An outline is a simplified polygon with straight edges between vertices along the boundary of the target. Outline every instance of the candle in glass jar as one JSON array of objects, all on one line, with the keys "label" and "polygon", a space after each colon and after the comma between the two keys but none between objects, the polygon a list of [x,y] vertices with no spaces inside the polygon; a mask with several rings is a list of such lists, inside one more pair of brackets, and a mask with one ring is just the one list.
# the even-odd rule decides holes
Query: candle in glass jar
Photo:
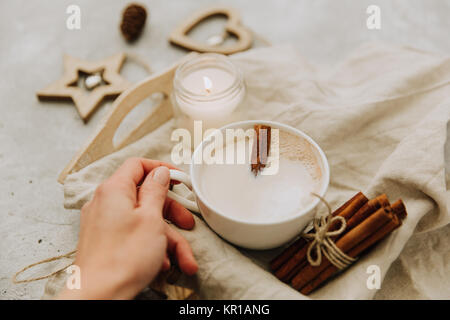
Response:
[{"label": "candle in glass jar", "polygon": [[197,120],[203,121],[203,128],[218,127],[230,122],[232,114],[241,102],[245,94],[245,88],[241,72],[231,62],[226,56],[215,54],[202,54],[180,66],[177,70],[174,81],[174,89],[173,100],[176,111],[176,115],[179,119],[183,120],[181,126],[189,128],[192,121]]}]

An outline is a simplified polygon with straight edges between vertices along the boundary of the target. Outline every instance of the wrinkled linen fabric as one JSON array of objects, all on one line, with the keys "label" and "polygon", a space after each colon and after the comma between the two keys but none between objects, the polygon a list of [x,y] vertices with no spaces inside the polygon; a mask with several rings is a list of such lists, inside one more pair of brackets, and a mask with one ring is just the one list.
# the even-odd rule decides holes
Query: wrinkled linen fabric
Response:
[{"label": "wrinkled linen fabric", "polygon": [[[331,182],[326,198],[335,209],[360,190],[370,198],[385,192],[392,202],[401,197],[406,204],[408,215],[402,226],[385,239],[345,271],[309,296],[315,299],[372,299],[376,293],[376,298],[445,298],[450,296],[450,282],[447,275],[450,271],[450,255],[444,243],[449,243],[449,193],[446,180],[444,147],[447,135],[447,124],[450,118],[450,61],[448,57],[404,47],[396,47],[380,44],[368,44],[361,47],[341,63],[331,68],[316,66],[305,60],[299,51],[291,47],[274,47],[251,50],[232,56],[233,61],[244,73],[248,95],[239,110],[239,119],[259,119],[279,121],[304,131],[322,147],[329,161],[331,172]],[[197,276],[183,280],[195,289],[202,299],[302,299],[306,297],[276,279],[268,270],[267,264],[282,248],[264,251],[254,251],[237,248],[218,237],[200,218],[196,217],[196,227],[191,231],[180,230],[190,243],[200,266]],[[146,157],[170,162],[170,153],[174,143],[170,139],[176,123],[172,119],[135,143],[107,156],[68,176],[65,182],[65,207],[79,209],[91,198],[96,187],[114,172],[123,161],[130,157]],[[379,266],[382,280],[389,273],[379,290],[369,289],[367,268],[372,265]],[[387,272],[394,261],[393,270]]]}]

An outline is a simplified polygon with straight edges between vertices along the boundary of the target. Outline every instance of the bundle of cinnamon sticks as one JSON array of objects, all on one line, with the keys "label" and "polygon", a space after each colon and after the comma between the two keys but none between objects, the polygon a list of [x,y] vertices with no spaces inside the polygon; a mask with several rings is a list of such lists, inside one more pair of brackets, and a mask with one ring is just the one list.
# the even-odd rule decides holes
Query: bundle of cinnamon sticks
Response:
[{"label": "bundle of cinnamon sticks", "polygon": [[[385,193],[371,200],[369,200],[361,191],[332,213],[332,216],[342,216],[346,221],[346,228],[341,234],[332,238],[337,247],[344,253],[352,258],[356,258],[400,226],[407,215],[406,209],[401,198],[391,205]],[[333,276],[340,270],[329,261],[326,257],[322,257],[322,263],[318,266],[310,266],[307,257],[307,253],[310,242],[304,238],[300,237],[271,262],[270,266],[276,277],[286,283],[290,283],[292,287],[307,295]],[[331,223],[328,230],[333,231],[339,229],[340,223]]]}]

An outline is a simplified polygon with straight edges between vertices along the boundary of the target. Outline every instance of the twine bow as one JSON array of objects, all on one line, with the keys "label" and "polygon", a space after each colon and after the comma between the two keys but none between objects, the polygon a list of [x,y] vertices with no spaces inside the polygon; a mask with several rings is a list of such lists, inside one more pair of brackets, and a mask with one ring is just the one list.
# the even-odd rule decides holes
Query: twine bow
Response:
[{"label": "twine bow", "polygon": [[[328,215],[315,218],[313,223],[314,231],[313,233],[305,233],[301,236],[307,239],[313,239],[310,244],[307,251],[307,259],[311,266],[319,266],[322,261],[322,254],[335,266],[339,269],[343,269],[357,260],[347,255],[339,249],[331,238],[340,235],[346,228],[346,222],[345,218],[338,216],[333,217],[331,208],[327,201],[320,196],[314,193],[311,195],[318,197],[327,207],[328,211]],[[340,221],[340,228],[333,231],[328,231],[330,226],[336,221]],[[310,255],[315,248],[315,259]]]}]

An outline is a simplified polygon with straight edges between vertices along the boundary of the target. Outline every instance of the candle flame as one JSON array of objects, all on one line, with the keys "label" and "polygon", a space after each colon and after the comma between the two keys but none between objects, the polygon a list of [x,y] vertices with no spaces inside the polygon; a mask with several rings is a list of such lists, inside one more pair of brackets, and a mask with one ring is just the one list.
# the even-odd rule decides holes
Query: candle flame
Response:
[{"label": "candle flame", "polygon": [[203,76],[204,85],[205,89],[208,92],[206,93],[210,93],[212,88],[212,81],[207,76]]}]

